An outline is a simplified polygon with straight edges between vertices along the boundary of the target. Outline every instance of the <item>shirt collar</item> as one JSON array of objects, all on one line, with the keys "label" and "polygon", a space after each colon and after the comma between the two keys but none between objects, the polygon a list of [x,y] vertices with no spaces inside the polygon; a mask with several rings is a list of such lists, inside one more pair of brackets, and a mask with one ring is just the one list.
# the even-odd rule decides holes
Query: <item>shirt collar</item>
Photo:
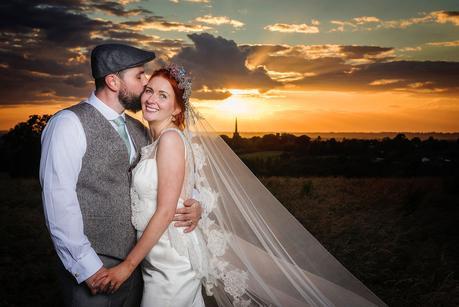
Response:
[{"label": "shirt collar", "polygon": [[95,107],[108,121],[113,120],[121,116],[125,119],[125,112],[118,114],[118,113],[103,102],[96,96],[94,91],[93,91],[90,96],[87,102],[88,103]]}]

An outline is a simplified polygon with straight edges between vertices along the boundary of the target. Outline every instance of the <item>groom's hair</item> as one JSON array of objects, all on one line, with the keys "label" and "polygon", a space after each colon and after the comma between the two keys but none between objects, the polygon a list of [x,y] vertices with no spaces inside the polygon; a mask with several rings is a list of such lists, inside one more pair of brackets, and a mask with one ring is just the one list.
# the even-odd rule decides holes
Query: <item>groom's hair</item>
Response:
[{"label": "groom's hair", "polygon": [[[106,86],[105,78],[107,76],[102,77],[94,79],[95,85],[95,87],[96,91],[104,89]],[[124,74],[126,70],[123,70],[116,73],[120,78],[123,78]]]},{"label": "groom's hair", "polygon": [[96,91],[100,90],[106,87],[105,78],[106,77],[100,77],[102,78],[98,78],[94,80],[95,83],[95,87]]}]

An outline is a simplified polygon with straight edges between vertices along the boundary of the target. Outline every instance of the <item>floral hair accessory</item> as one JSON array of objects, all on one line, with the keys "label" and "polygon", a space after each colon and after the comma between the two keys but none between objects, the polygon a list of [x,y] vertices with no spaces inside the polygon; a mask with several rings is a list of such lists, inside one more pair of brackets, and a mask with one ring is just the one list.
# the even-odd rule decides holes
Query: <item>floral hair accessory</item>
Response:
[{"label": "floral hair accessory", "polygon": [[192,89],[192,79],[183,66],[178,65],[174,63],[169,63],[165,68],[177,82],[178,84],[178,88],[182,89],[184,91],[182,97],[184,101],[186,111],[187,110],[189,109],[189,99],[191,95]]}]

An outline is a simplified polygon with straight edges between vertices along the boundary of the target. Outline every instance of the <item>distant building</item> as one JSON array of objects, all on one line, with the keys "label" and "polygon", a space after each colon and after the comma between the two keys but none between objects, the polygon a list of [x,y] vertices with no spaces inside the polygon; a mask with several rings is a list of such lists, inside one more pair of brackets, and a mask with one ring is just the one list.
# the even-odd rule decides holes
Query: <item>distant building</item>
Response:
[{"label": "distant building", "polygon": [[235,119],[235,130],[233,134],[233,140],[238,139],[240,139],[241,138],[239,133],[238,130],[237,116]]},{"label": "distant building", "polygon": [[237,116],[235,119],[235,128],[232,139],[232,143],[234,147],[238,147],[240,145],[241,141],[241,137],[238,131],[238,129]]}]

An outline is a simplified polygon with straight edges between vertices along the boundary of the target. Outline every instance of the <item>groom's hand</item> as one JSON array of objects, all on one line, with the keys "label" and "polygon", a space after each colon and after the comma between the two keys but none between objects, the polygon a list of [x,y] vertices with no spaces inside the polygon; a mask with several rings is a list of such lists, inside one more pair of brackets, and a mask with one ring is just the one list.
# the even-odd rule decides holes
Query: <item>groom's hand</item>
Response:
[{"label": "groom's hand", "polygon": [[106,268],[105,267],[101,267],[99,270],[85,281],[86,284],[90,290],[92,295],[94,295],[101,292],[100,290],[96,285],[98,281],[104,278],[108,275],[108,272]]},{"label": "groom's hand", "polygon": [[173,225],[176,227],[186,227],[184,230],[185,233],[193,231],[197,226],[198,222],[201,217],[202,213],[202,209],[200,203],[193,199],[189,199],[184,202],[184,208],[178,208],[174,217],[173,221],[177,222]]}]

